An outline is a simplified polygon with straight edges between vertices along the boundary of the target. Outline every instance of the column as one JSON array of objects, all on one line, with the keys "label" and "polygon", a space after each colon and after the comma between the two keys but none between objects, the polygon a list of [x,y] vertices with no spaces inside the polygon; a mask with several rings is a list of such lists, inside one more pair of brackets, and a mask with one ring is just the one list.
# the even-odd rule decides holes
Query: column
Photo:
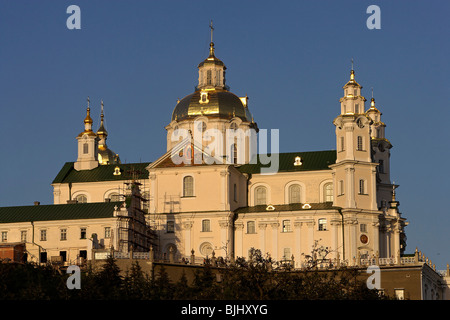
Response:
[{"label": "column", "polygon": [[236,223],[235,226],[235,255],[240,257],[244,257],[243,248],[243,239],[244,223]]},{"label": "column", "polygon": [[295,258],[295,267],[300,267],[302,250],[301,245],[301,230],[302,222],[298,221],[294,221],[294,242],[295,240],[294,246],[294,250],[293,254]]},{"label": "column", "polygon": [[346,182],[347,188],[346,192],[347,206],[349,208],[354,208],[356,207],[355,198],[355,182],[354,175],[355,169],[353,168],[347,168],[345,169],[346,173]]},{"label": "column", "polygon": [[271,222],[272,234],[272,252],[271,256],[274,257],[272,258],[278,261],[279,260],[278,253],[278,231],[279,223],[277,222],[273,222],[272,224]]},{"label": "column", "polygon": [[260,245],[261,254],[264,256],[266,252],[265,243],[265,230],[267,226],[267,224],[265,223],[260,223],[258,224],[259,234],[260,235],[259,238]]},{"label": "column", "polygon": [[182,225],[184,236],[184,252],[185,256],[190,256],[192,248],[191,237],[191,231],[193,224],[193,222],[191,221],[187,221],[182,224]]},{"label": "column", "polygon": [[149,197],[151,200],[149,204],[149,209],[151,213],[156,213],[157,211],[157,190],[156,179],[156,175],[155,173],[151,173],[150,175],[149,173],[150,185],[151,185],[150,190],[150,197]]}]

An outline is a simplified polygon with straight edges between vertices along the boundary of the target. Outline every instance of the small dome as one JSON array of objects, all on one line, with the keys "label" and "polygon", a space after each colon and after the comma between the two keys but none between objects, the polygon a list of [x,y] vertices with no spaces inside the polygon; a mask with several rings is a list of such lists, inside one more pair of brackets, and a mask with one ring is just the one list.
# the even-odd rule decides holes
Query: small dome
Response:
[{"label": "small dome", "polygon": [[98,151],[98,160],[100,165],[115,164],[119,164],[121,163],[119,155],[114,152],[107,147],[105,146],[99,146]]},{"label": "small dome", "polygon": [[[232,118],[237,117],[244,121],[252,122],[252,116],[247,107],[244,106],[240,98],[228,91],[224,90],[218,90],[204,91],[198,90],[179,101],[174,110],[172,116],[172,120],[180,121],[194,118],[202,115],[207,117],[231,120]],[[204,98],[205,102],[200,103],[202,93],[208,95]]]}]

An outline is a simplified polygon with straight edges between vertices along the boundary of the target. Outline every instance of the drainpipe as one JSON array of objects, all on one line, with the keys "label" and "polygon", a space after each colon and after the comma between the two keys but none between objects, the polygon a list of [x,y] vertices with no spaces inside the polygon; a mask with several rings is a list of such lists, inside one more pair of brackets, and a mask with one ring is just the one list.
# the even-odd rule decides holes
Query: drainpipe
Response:
[{"label": "drainpipe", "polygon": [[342,226],[342,239],[343,255],[343,260],[345,260],[345,238],[344,234],[345,236],[344,227],[344,219],[341,208],[338,208],[338,211],[341,216]]},{"label": "drainpipe", "polygon": [[[34,221],[31,221],[32,229],[32,244],[36,246],[38,245],[35,243],[35,232]],[[39,265],[41,261],[40,260],[41,247],[39,246],[38,246],[39,250],[38,255],[38,263]]]}]

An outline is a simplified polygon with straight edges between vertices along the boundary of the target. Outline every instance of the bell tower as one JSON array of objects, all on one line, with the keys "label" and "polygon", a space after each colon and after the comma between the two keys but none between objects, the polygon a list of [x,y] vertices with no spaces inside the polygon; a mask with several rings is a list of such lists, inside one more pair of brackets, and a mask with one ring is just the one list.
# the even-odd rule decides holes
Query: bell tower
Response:
[{"label": "bell tower", "polygon": [[77,160],[74,165],[75,170],[90,170],[98,166],[98,143],[99,139],[96,133],[92,130],[92,126],[93,122],[90,113],[90,101],[88,96],[87,101],[87,113],[86,117],[84,121],[85,130],[79,134],[76,138],[78,141],[78,156]]},{"label": "bell tower", "polygon": [[354,208],[372,210],[377,210],[376,199],[376,164],[372,163],[371,131],[372,119],[366,114],[364,105],[366,100],[361,94],[362,87],[355,79],[355,73],[352,66],[350,74],[350,80],[343,86],[344,95],[340,100],[340,113],[333,123],[336,127],[336,143],[337,159],[335,164],[331,166],[334,170],[334,187],[335,199],[334,204],[343,208]]}]

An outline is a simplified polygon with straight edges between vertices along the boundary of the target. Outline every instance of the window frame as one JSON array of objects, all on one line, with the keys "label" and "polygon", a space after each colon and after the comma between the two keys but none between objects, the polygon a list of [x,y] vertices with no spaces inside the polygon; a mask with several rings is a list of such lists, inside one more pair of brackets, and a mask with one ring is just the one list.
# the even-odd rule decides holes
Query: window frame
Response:
[{"label": "window frame", "polygon": [[289,219],[284,219],[286,220],[282,220],[282,228],[281,232],[283,233],[287,233],[292,232],[291,224],[291,220]]},{"label": "window frame", "polygon": [[316,230],[321,231],[328,231],[327,220],[326,218],[319,218],[318,221],[318,229]]},{"label": "window frame", "polygon": [[256,234],[256,222],[254,221],[247,221],[247,234]]},{"label": "window frame", "polygon": [[[188,175],[184,176],[182,181],[183,194],[183,198],[186,198],[195,197],[194,186],[194,177],[191,175]],[[191,181],[187,182],[188,178]],[[188,189],[190,188],[191,190]],[[189,182],[189,186],[188,184]],[[188,192],[189,191],[191,192]]]},{"label": "window frame", "polygon": [[202,219],[202,225],[201,232],[211,232],[211,220],[209,219]]},{"label": "window frame", "polygon": [[[269,189],[265,186],[263,185],[259,185],[257,186],[256,186],[253,193],[254,193],[254,204],[255,206],[262,205],[267,205],[268,203],[267,194],[268,194],[267,190]],[[261,203],[260,200],[262,200],[258,194],[258,190],[264,190],[264,203]]]}]

